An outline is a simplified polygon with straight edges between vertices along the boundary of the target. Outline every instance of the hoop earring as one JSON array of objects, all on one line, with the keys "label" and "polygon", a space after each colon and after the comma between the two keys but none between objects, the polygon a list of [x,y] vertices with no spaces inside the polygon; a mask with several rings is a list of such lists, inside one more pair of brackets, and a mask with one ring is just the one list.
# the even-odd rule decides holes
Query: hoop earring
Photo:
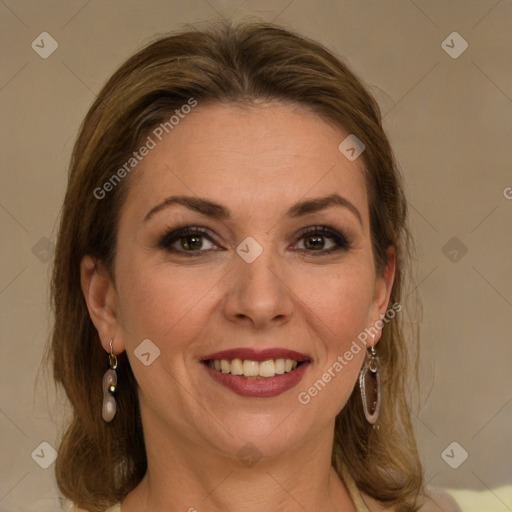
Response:
[{"label": "hoop earring", "polygon": [[111,338],[110,343],[110,353],[108,357],[108,360],[110,368],[105,373],[103,377],[103,397],[102,416],[105,422],[111,422],[115,417],[117,409],[116,401],[114,395],[117,385],[117,375],[116,371],[117,365],[117,357],[113,352],[113,341]]},{"label": "hoop earring", "polygon": [[366,351],[366,358],[359,376],[359,380],[363,409],[367,421],[371,424],[375,424],[379,416],[381,403],[381,390],[380,367],[380,362],[373,345]]}]

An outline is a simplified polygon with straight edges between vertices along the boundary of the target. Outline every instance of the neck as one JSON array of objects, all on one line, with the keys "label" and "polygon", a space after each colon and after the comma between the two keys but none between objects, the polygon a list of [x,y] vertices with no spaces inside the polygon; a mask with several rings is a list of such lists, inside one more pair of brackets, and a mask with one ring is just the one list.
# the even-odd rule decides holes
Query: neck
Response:
[{"label": "neck", "polygon": [[148,469],[144,478],[122,503],[122,512],[201,512],[207,510],[213,512],[236,512],[243,506],[244,512],[278,511],[289,512],[300,510],[322,510],[326,512],[355,512],[355,507],[345,486],[330,463],[331,456],[333,425],[329,425],[324,432],[296,450],[271,458],[263,456],[260,460],[241,460],[223,455],[217,450],[197,444],[172,433],[145,428]]}]

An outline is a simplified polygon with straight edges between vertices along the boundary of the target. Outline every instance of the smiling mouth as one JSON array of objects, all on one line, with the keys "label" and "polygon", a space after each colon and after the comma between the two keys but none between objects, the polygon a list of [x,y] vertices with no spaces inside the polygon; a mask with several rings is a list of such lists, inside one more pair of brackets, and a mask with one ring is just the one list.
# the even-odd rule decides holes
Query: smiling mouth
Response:
[{"label": "smiling mouth", "polygon": [[205,360],[204,363],[210,368],[220,373],[236,376],[249,379],[267,379],[293,372],[305,362],[287,358],[270,359],[262,361],[258,361],[247,359],[233,358],[235,359],[213,359]]}]

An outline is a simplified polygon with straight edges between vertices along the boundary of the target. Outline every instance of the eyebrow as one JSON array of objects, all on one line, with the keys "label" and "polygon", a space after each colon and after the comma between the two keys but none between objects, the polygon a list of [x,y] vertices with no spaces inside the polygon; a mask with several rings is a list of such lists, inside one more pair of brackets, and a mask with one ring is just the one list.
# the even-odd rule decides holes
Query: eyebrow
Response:
[{"label": "eyebrow", "polygon": [[[225,220],[231,218],[231,213],[229,209],[222,205],[207,199],[188,196],[170,196],[154,207],[146,214],[143,220],[146,222],[157,213],[173,205],[178,204],[209,217],[221,220]],[[309,214],[318,212],[332,206],[338,206],[345,207],[355,215],[361,226],[363,226],[362,217],[358,209],[347,199],[337,194],[332,194],[328,196],[305,200],[298,202],[289,208],[285,215],[289,217],[294,218]]]}]

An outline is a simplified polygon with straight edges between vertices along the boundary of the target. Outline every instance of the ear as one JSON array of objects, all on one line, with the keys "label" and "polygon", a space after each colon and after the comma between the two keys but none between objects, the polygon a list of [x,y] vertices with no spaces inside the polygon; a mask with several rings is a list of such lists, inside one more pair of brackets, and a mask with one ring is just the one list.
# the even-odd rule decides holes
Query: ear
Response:
[{"label": "ear", "polygon": [[379,321],[385,314],[387,310],[395,275],[396,257],[395,246],[389,246],[386,252],[386,264],[382,271],[381,275],[376,277],[374,293],[370,310],[370,327],[374,327],[378,331],[374,340],[375,344],[379,341],[382,334],[381,323]]},{"label": "ear", "polygon": [[98,332],[103,347],[105,351],[110,352],[110,340],[113,339],[113,343],[114,353],[118,353],[125,349],[120,346],[120,339],[116,344],[116,333],[119,332],[119,326],[117,320],[117,297],[114,283],[102,265],[91,257],[87,255],[82,258],[80,267],[81,283],[82,291],[86,302],[90,317]]}]

